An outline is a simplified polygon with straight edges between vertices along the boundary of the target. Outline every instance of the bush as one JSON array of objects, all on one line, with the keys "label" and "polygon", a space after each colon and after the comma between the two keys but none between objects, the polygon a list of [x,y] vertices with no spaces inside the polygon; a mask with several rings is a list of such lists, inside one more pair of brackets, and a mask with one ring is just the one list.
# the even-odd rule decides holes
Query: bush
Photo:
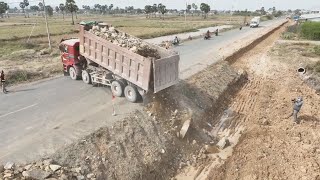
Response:
[{"label": "bush", "polygon": [[16,70],[9,71],[7,74],[7,83],[10,84],[14,84],[18,82],[27,81],[35,77],[39,77],[43,75],[42,74],[38,72],[33,72],[25,70],[20,69],[16,69]]},{"label": "bush", "polygon": [[295,25],[289,26],[287,28],[287,32],[296,33],[300,32],[300,25],[299,27],[296,23]]},{"label": "bush", "polygon": [[306,68],[308,71],[312,71],[315,72],[320,73],[320,61],[318,61],[318,62],[307,65]]},{"label": "bush", "polygon": [[316,55],[320,55],[320,45],[318,45],[314,47],[314,52]]},{"label": "bush", "polygon": [[320,61],[316,62],[318,63],[315,63],[314,67],[314,71],[320,73]]},{"label": "bush", "polygon": [[286,40],[293,40],[295,36],[295,34],[291,32],[285,32],[282,34],[282,38]]},{"label": "bush", "polygon": [[320,22],[307,22],[303,23],[303,24],[301,28],[301,36],[307,39],[312,40],[320,40]]},{"label": "bush", "polygon": [[267,15],[265,16],[267,20],[272,20],[273,18],[273,16],[271,15]]}]

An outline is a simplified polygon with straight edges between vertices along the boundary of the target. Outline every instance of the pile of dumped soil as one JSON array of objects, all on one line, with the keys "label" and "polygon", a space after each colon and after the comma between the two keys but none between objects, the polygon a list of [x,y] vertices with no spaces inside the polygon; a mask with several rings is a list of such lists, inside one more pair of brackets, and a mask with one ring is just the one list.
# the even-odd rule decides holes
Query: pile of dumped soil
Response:
[{"label": "pile of dumped soil", "polygon": [[60,164],[70,167],[81,167],[84,174],[88,174],[93,173],[97,179],[168,179],[175,169],[171,169],[171,164],[174,168],[175,158],[180,151],[171,144],[173,143],[172,138],[163,131],[164,129],[151,117],[142,112],[136,111],[133,115],[120,122],[115,123],[112,128],[103,128],[87,137],[83,140],[64,149],[54,155],[53,159]]},{"label": "pile of dumped soil", "polygon": [[94,34],[105,39],[118,46],[129,49],[131,51],[140,55],[144,57],[150,57],[158,59],[162,58],[160,56],[160,55],[157,50],[146,43],[144,42],[140,39],[118,30],[113,27],[105,26],[107,27],[93,26],[89,31]]},{"label": "pile of dumped soil", "polygon": [[[1,175],[12,178],[27,177],[36,179],[40,179],[45,176],[47,177],[67,179],[168,179],[175,171],[177,157],[180,150],[173,145],[172,137],[166,134],[160,124],[155,121],[152,117],[141,112],[137,111],[123,121],[115,123],[111,128],[102,128],[80,141],[62,149],[52,156],[50,162],[41,161],[26,165],[29,168],[23,168],[26,166],[17,166],[17,168],[11,167]],[[52,170],[51,165],[57,165],[58,169]]]}]

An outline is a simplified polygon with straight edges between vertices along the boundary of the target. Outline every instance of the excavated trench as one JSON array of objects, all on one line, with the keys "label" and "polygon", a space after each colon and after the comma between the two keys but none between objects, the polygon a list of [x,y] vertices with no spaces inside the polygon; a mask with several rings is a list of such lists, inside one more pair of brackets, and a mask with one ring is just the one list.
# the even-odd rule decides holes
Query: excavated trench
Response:
[{"label": "excavated trench", "polygon": [[[219,151],[216,145],[220,140],[211,129],[215,129],[218,131],[227,127],[238,127],[237,122],[230,121],[230,117],[237,116],[242,116],[225,110],[231,102],[233,97],[247,81],[247,74],[243,71],[238,71],[232,68],[229,63],[235,62],[240,57],[270,35],[281,27],[277,27],[251,43],[247,46],[234,53],[224,61],[220,62],[209,67],[188,79],[182,80],[179,84],[151,97],[154,100],[146,106],[144,111],[137,111],[122,121],[116,123],[110,128],[106,127],[99,130],[86,137],[82,140],[62,149],[52,156],[53,162],[63,166],[63,171],[52,173],[51,177],[57,178],[66,177],[69,179],[89,179],[93,178],[100,179],[169,179],[175,176],[178,170],[188,165],[210,164],[210,160],[206,157],[208,152]],[[190,122],[189,127],[184,138],[181,138],[182,133],[181,129],[187,120]],[[204,149],[205,144],[210,149]]]}]

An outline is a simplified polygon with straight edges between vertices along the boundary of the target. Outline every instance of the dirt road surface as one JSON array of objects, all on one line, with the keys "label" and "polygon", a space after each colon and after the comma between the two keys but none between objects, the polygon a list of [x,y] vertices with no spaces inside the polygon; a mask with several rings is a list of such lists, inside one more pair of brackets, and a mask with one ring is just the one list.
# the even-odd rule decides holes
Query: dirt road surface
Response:
[{"label": "dirt road surface", "polygon": [[[237,60],[232,66],[247,71],[248,75],[248,83],[238,92],[228,110],[236,114],[231,120],[237,124],[236,128],[230,126],[226,134],[220,134],[231,139],[231,146],[235,146],[231,153],[227,153],[228,159],[225,152],[211,155],[214,160],[205,168],[197,174],[197,170],[189,168],[177,176],[180,179],[210,179],[214,180],[225,179],[253,180],[260,179],[320,179],[320,173],[319,167],[320,159],[320,148],[319,144],[320,138],[319,128],[320,114],[320,96],[316,94],[314,89],[311,88],[301,80],[297,71],[301,64],[305,64],[315,59],[309,58],[301,55],[304,50],[298,44],[291,48],[277,42],[284,28],[282,28]],[[299,115],[300,124],[293,124],[293,117],[287,118],[292,112],[292,99],[301,96],[304,98],[304,104]],[[239,127],[243,128],[239,141],[233,141],[232,137],[238,133],[234,133]]]}]

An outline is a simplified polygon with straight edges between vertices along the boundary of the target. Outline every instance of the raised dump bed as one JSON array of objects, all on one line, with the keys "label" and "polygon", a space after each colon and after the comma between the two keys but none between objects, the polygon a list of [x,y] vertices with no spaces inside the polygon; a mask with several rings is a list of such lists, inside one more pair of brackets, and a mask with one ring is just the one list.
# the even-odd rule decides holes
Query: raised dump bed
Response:
[{"label": "raised dump bed", "polygon": [[[62,53],[61,57],[64,65],[65,72],[69,72],[72,79],[82,78],[85,83],[109,85],[114,95],[119,96],[125,95],[129,101],[134,102],[139,98],[139,94],[142,95],[149,91],[158,92],[173,85],[178,83],[179,79],[179,55],[177,52],[165,49],[161,47],[150,44],[132,36],[114,29],[105,24],[101,24],[97,26],[93,25],[80,25],[80,34],[79,39],[72,39],[63,41],[60,46]],[[94,32],[92,28],[96,28],[101,28],[105,31],[112,28],[113,34],[108,39],[108,32]],[[136,47],[130,48],[128,44],[132,42],[139,42],[142,48]],[[127,44],[118,44],[119,41],[123,42],[125,38]],[[123,39],[118,41],[119,34]],[[102,34],[107,36],[98,36]]]}]

